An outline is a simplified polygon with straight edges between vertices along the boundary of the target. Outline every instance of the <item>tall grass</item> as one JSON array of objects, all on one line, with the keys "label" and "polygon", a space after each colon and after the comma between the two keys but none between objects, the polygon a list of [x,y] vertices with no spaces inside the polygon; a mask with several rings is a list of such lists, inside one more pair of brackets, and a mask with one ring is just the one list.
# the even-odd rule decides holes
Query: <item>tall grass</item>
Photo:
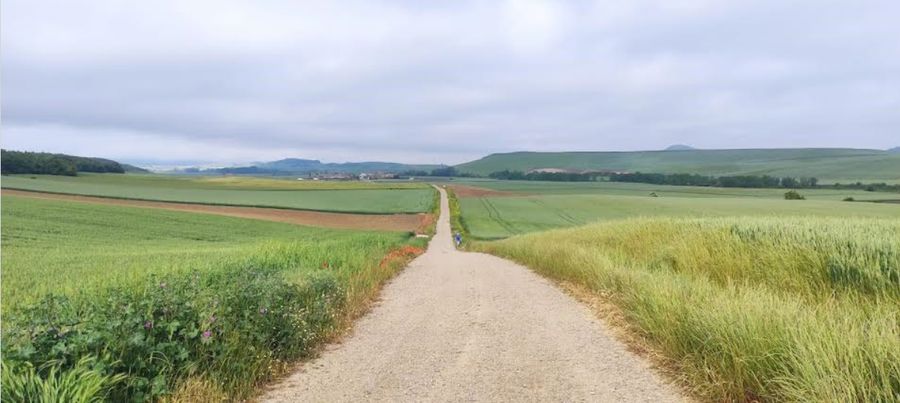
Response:
[{"label": "tall grass", "polygon": [[58,362],[49,361],[37,369],[30,363],[18,363],[8,367],[4,362],[0,376],[4,401],[22,402],[37,401],[45,403],[84,403],[104,401],[110,389],[124,380],[125,376],[121,374],[107,375],[91,367],[96,363],[96,359],[89,357],[83,357],[69,370],[62,371]]},{"label": "tall grass", "polygon": [[704,219],[632,219],[515,237],[502,241],[476,244],[475,248],[512,258],[549,277],[584,286],[616,305],[636,336],[655,347],[698,394],[710,400],[743,401],[851,401],[884,402],[900,400],[900,220],[801,218],[710,218]]}]

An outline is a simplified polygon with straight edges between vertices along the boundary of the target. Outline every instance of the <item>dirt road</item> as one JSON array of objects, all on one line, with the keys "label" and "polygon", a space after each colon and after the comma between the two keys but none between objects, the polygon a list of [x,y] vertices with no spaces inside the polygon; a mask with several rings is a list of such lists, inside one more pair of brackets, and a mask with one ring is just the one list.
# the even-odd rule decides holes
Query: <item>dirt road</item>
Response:
[{"label": "dirt road", "polygon": [[329,346],[320,358],[304,364],[298,371],[268,391],[262,401],[344,402],[375,401],[628,401],[662,402],[683,400],[677,391],[654,374],[645,362],[627,351],[585,307],[542,278],[522,266],[490,255],[456,251],[452,244],[446,194],[442,191],[438,231],[425,254],[418,258],[383,290],[381,303],[357,323],[353,333],[343,343]]},{"label": "dirt road", "polygon": [[420,231],[428,227],[431,219],[431,214],[365,214],[337,213],[271,208],[227,206],[171,202],[121,199],[87,196],[37,192],[8,189],[3,189],[1,194],[23,197],[52,200],[61,200],[96,204],[126,206],[218,215],[281,222],[301,225],[347,229],[361,229],[395,231]]}]

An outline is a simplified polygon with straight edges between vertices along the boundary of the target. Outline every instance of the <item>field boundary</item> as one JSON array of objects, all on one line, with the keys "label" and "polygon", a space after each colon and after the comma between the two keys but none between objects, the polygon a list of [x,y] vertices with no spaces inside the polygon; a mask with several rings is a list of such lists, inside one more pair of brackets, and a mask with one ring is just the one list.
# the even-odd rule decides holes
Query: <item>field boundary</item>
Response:
[{"label": "field boundary", "polygon": [[[342,214],[351,214],[381,216],[424,214],[428,211],[403,211],[387,213],[382,213],[367,211],[345,210],[334,210],[290,207],[270,205],[244,204],[209,202],[176,201],[145,198],[135,198],[116,196],[111,196],[77,193],[56,192],[48,191],[39,191],[15,187],[10,187],[2,186],[3,192],[10,190],[18,192],[55,195],[84,197],[130,201],[153,202],[176,204],[185,204],[207,206],[238,207],[273,209],[312,212]],[[417,189],[396,189],[399,190],[419,190]],[[333,191],[351,190],[355,189],[342,189]],[[363,190],[372,190],[370,189],[360,189]]]},{"label": "field boundary", "polygon": [[171,202],[155,200],[144,200],[120,198],[110,198],[59,193],[22,191],[22,190],[4,188],[0,194],[5,195],[46,200],[51,200],[165,210],[201,214],[209,214],[317,227],[364,230],[402,231],[419,233],[426,232],[432,220],[431,215],[426,213],[402,214],[362,214],[291,209],[279,209],[262,207]]}]

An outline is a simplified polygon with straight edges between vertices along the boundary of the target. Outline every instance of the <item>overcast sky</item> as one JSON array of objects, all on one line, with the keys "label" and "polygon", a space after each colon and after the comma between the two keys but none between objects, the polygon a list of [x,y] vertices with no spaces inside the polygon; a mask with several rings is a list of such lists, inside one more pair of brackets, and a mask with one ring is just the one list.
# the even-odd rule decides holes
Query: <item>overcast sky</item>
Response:
[{"label": "overcast sky", "polygon": [[458,163],[494,152],[525,150],[646,150],[681,142],[702,148],[839,147],[886,148],[900,145],[900,1],[787,1],[623,0],[588,2],[538,1],[200,1],[2,0],[2,143],[4,148],[74,153],[133,161],[162,160],[241,162],[297,157],[329,161],[376,160]]}]

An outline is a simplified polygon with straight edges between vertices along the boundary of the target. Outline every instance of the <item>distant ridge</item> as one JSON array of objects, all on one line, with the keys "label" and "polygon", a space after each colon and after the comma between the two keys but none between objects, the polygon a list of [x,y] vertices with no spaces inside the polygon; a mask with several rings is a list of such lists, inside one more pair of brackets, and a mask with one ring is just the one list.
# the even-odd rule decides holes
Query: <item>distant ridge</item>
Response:
[{"label": "distant ridge", "polygon": [[886,150],[890,153],[900,153],[900,146]]},{"label": "distant ridge", "polygon": [[798,148],[790,149],[681,150],[677,152],[662,151],[606,152],[519,152],[492,154],[477,160],[457,165],[458,172],[487,176],[491,173],[505,170],[527,172],[534,169],[560,169],[570,171],[605,171],[659,173],[685,173],[717,176],[740,175],[760,175],[806,177],[815,177],[824,183],[863,179],[900,181],[900,152],[890,152],[883,150],[835,148]]},{"label": "distant ridge", "polygon": [[126,173],[149,173],[152,171],[133,165],[124,163],[120,163],[121,166]]},{"label": "distant ridge", "polygon": [[178,171],[183,173],[202,174],[226,174],[249,175],[292,175],[297,174],[320,173],[357,174],[364,173],[399,173],[409,171],[415,171],[430,170],[440,167],[439,165],[417,165],[387,162],[370,162],[323,163],[318,160],[294,158],[288,158],[269,162],[261,162],[248,166],[206,169],[191,168]]},{"label": "distant ridge", "polygon": [[689,145],[679,144],[673,144],[675,145],[671,145],[664,150],[667,151],[680,151],[693,150],[697,150],[697,149]]},{"label": "distant ridge", "polygon": [[401,172],[409,170],[432,169],[438,165],[414,165],[398,163],[374,161],[356,162],[334,163],[323,163],[318,160],[291,158],[281,160],[257,164],[257,167],[264,170],[271,170],[283,172],[333,172],[352,173],[375,172]]}]

